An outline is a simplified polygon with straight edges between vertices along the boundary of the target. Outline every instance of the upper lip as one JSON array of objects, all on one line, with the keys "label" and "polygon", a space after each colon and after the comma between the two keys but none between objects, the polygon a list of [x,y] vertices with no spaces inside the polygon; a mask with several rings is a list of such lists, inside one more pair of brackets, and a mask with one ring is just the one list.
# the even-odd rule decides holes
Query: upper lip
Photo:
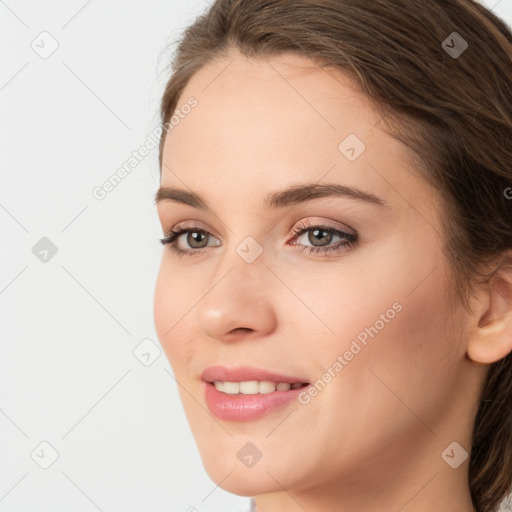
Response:
[{"label": "upper lip", "polygon": [[254,380],[259,381],[269,381],[277,383],[308,383],[307,379],[281,374],[262,368],[248,366],[226,367],[218,365],[208,367],[201,373],[201,379],[206,382],[221,381],[241,382]]}]

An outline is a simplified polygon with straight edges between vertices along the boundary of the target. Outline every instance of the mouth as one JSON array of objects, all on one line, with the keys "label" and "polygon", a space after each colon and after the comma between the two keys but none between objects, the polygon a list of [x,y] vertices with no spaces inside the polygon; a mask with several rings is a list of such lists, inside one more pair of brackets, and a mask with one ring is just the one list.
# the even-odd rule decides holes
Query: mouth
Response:
[{"label": "mouth", "polygon": [[249,366],[226,367],[217,365],[206,368],[201,375],[201,379],[205,382],[213,384],[221,391],[231,394],[243,393],[246,394],[267,393],[275,391],[294,389],[310,383],[307,378],[287,375],[262,368]]},{"label": "mouth", "polygon": [[277,373],[266,369],[246,366],[232,367],[212,366],[203,371],[201,378],[204,382],[204,395],[207,406],[211,413],[218,418],[227,421],[250,421],[259,419],[273,411],[282,411],[285,406],[299,400],[301,392],[312,384],[305,378]]},{"label": "mouth", "polygon": [[309,385],[307,382],[277,382],[265,380],[261,381],[254,380],[244,381],[224,381],[217,380],[209,382],[209,384],[214,386],[216,390],[229,395],[249,395],[266,394],[276,392],[300,389]]}]

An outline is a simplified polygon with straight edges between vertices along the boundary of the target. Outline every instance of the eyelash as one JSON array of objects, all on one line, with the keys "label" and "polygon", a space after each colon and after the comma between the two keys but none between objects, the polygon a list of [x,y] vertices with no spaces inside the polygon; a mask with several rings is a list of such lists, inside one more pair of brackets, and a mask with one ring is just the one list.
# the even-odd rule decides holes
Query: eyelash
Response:
[{"label": "eyelash", "polygon": [[[330,234],[336,235],[345,240],[345,242],[334,246],[327,246],[326,248],[310,246],[302,246],[301,252],[308,249],[309,254],[325,253],[324,254],[334,251],[338,252],[347,249],[356,243],[359,240],[357,234],[348,233],[329,226],[318,224],[311,224],[305,223],[298,226],[294,231],[294,239],[299,237],[303,234],[313,230],[320,229]],[[196,256],[202,254],[207,248],[187,250],[179,249],[176,244],[177,239],[183,234],[190,232],[196,232],[207,233],[209,232],[196,226],[184,226],[176,230],[171,229],[164,237],[159,240],[162,245],[168,245],[179,258],[185,255],[192,256]]]}]

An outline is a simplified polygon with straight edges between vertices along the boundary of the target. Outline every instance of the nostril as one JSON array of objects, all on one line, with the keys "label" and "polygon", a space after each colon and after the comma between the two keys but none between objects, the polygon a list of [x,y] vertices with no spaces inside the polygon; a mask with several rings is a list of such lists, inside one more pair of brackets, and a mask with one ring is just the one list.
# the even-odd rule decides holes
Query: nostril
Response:
[{"label": "nostril", "polygon": [[245,328],[241,327],[243,328],[236,328],[231,331],[231,333],[237,333],[239,331],[246,332],[250,332],[253,330],[249,328]]}]

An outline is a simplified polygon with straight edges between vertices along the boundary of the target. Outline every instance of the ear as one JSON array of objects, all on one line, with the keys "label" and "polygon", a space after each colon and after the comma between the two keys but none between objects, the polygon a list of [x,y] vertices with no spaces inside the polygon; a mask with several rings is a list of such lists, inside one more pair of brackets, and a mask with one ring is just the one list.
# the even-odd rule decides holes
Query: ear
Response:
[{"label": "ear", "polygon": [[495,362],[507,356],[512,350],[512,269],[510,263],[506,269],[500,269],[496,271],[486,288],[479,292],[478,301],[479,306],[474,318],[475,323],[472,327],[467,346],[467,356],[474,362],[487,364]]}]

